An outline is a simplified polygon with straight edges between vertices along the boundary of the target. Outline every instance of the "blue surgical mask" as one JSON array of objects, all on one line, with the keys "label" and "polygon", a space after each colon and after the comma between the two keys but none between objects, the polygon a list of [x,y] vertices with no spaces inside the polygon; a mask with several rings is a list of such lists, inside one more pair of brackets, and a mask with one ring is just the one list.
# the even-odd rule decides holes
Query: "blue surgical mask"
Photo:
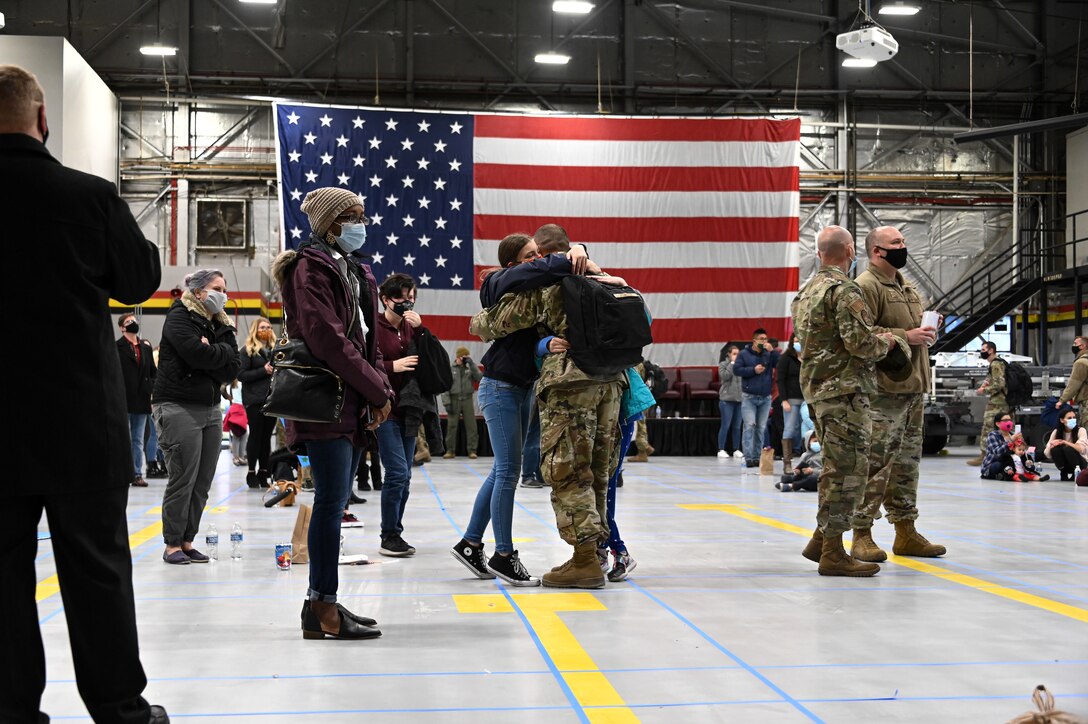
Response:
[{"label": "blue surgical mask", "polygon": [[223,311],[228,300],[227,294],[214,290],[207,290],[207,296],[203,302],[205,306],[213,315]]},{"label": "blue surgical mask", "polygon": [[341,225],[341,234],[337,238],[340,246],[346,253],[351,253],[359,249],[364,245],[366,238],[366,225],[359,223],[345,223]]},{"label": "blue surgical mask", "polygon": [[817,441],[812,441],[810,444],[810,448],[813,453],[819,453],[821,449],[821,444]]},{"label": "blue surgical mask", "polygon": [[857,263],[857,257],[856,256],[851,260],[851,264],[846,274],[851,277],[856,269]]},{"label": "blue surgical mask", "polygon": [[1064,423],[1067,428],[1071,430],[1076,428],[1077,424],[1077,418],[1068,418]]},{"label": "blue surgical mask", "polygon": [[793,349],[797,352],[801,352],[801,344],[798,342],[794,342],[792,345]]}]

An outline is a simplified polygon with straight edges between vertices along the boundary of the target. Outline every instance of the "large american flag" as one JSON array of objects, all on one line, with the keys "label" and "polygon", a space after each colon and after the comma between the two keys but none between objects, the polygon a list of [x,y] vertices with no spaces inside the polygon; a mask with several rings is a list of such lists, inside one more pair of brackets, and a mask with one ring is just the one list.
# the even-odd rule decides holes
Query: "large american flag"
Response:
[{"label": "large american flag", "polygon": [[728,340],[747,340],[756,326],[784,340],[790,324],[788,306],[798,287],[799,120],[662,118],[473,114],[276,103],[277,142],[284,246],[291,249],[310,234],[300,203],[308,191],[323,186],[346,187],[364,198],[371,222],[365,247],[379,282],[391,272],[409,272],[418,282],[417,308],[426,326],[451,346],[466,344],[479,360],[485,346],[468,334],[469,319],[478,309],[480,276],[497,264],[498,241],[511,232],[532,233],[545,222],[563,225],[573,241],[586,242],[592,259],[643,292],[653,317],[654,344],[646,355],[661,365],[716,365],[719,347]]}]

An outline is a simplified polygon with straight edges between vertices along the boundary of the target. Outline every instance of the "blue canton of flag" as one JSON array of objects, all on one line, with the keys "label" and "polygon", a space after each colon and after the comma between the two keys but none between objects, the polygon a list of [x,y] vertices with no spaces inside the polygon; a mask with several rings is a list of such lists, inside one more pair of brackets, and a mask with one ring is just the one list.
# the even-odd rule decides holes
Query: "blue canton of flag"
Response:
[{"label": "blue canton of flag", "polygon": [[349,189],[365,199],[365,214],[371,219],[363,251],[371,256],[371,266],[379,282],[394,271],[412,275],[420,287],[439,289],[473,289],[473,164],[473,116],[466,114],[424,113],[276,104],[277,139],[284,248],[295,248],[310,235],[310,226],[300,206],[308,191],[327,186]]}]

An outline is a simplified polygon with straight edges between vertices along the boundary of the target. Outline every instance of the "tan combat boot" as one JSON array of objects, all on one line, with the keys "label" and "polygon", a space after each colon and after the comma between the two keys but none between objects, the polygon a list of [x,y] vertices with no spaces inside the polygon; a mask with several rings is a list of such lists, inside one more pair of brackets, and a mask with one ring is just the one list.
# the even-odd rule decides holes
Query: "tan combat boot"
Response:
[{"label": "tan combat boot", "polygon": [[851,552],[851,556],[860,561],[878,563],[887,560],[887,554],[875,542],[872,537],[871,528],[864,529],[855,529],[853,532],[853,539]]},{"label": "tan combat boot", "polygon": [[842,541],[842,532],[832,535],[825,535],[824,537],[818,571],[820,575],[831,576],[866,577],[872,576],[879,572],[880,568],[877,564],[857,561],[845,552]]},{"label": "tan combat boot", "polygon": [[893,553],[896,555],[916,557],[939,557],[946,553],[945,546],[930,543],[925,537],[918,533],[913,520],[904,520],[894,523],[896,534],[893,546]]},{"label": "tan combat boot", "polygon": [[606,580],[596,554],[596,541],[589,541],[576,545],[573,558],[558,571],[551,571],[542,576],[542,585],[549,587],[576,588],[593,589],[605,587]]},{"label": "tan combat boot", "polygon": [[816,528],[802,552],[803,557],[811,561],[819,563],[821,557],[821,553],[823,542],[823,535],[819,528]]},{"label": "tan combat boot", "polygon": [[635,463],[643,462],[642,463],[648,462],[648,455],[645,449],[637,452],[635,455],[628,457],[628,462]]},{"label": "tan combat boot", "polygon": [[782,444],[783,456],[782,454],[783,464],[783,473],[788,473],[792,471],[792,465],[793,443],[792,439],[783,439]]},{"label": "tan combat boot", "polygon": [[967,460],[966,465],[978,467],[981,466],[984,457],[980,456]]}]

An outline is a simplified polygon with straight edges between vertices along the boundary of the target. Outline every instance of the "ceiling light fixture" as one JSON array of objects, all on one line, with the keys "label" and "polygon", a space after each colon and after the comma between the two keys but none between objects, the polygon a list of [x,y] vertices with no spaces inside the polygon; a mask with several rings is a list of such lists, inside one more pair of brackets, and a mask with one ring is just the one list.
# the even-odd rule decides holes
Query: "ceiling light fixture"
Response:
[{"label": "ceiling light fixture", "polygon": [[901,0],[897,0],[894,2],[887,2],[882,5],[877,13],[883,15],[906,16],[912,16],[920,12],[921,6],[911,3],[904,2]]},{"label": "ceiling light fixture", "polygon": [[239,0],[240,3],[247,4],[258,4],[271,5],[276,4],[279,0]]},{"label": "ceiling light fixture", "polygon": [[871,59],[855,58],[851,57],[843,60],[842,67],[851,68],[871,68],[877,66],[877,61]]},{"label": "ceiling light fixture", "polygon": [[550,52],[546,53],[537,54],[534,59],[536,63],[542,64],[565,65],[570,61],[571,56],[567,55]]},{"label": "ceiling light fixture", "polygon": [[143,55],[154,56],[176,56],[177,52],[177,47],[166,46],[159,44],[155,44],[140,47],[140,51]]},{"label": "ceiling light fixture", "polygon": [[554,0],[552,6],[553,12],[568,14],[588,14],[595,8],[594,4],[580,0]]}]

